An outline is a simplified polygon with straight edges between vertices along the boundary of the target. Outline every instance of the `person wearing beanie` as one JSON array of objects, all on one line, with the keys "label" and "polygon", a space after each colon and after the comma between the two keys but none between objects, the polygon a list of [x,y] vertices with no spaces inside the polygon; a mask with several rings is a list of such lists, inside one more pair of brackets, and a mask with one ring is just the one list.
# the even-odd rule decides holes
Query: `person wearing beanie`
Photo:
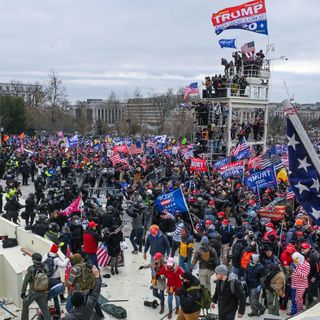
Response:
[{"label": "person wearing beanie", "polygon": [[[25,320],[29,320],[29,306],[35,301],[38,305],[41,311],[44,320],[52,320],[48,308],[48,302],[47,291],[43,291],[39,292],[34,289],[34,282],[36,273],[41,273],[39,272],[45,273],[44,267],[42,263],[42,256],[38,253],[33,253],[31,257],[32,259],[33,265],[29,266],[26,273],[22,286],[21,295],[22,300],[23,298],[23,304],[22,308],[21,319]],[[27,291],[28,286],[29,287],[28,294]]]},{"label": "person wearing beanie", "polygon": [[195,320],[199,319],[200,312],[201,308],[201,302],[200,304],[202,293],[200,285],[200,281],[188,271],[182,275],[182,280],[183,284],[181,288],[180,288],[178,292],[180,299],[180,307],[178,316],[176,320]]},{"label": "person wearing beanie", "polygon": [[294,315],[299,312],[303,311],[303,296],[309,285],[308,281],[308,277],[310,272],[310,264],[306,261],[304,256],[298,252],[294,252],[292,256],[293,262],[292,266],[293,270],[291,277],[291,300],[292,298],[291,312],[287,315]]},{"label": "person wearing beanie", "polygon": [[[85,266],[88,268],[87,262],[85,262],[83,257],[78,253],[72,255],[70,259],[72,264],[72,267],[66,282],[65,281],[64,286],[70,288],[70,291],[67,300],[66,305],[66,309],[68,313],[72,313],[71,312],[73,308],[72,302],[72,298],[75,293],[81,293],[84,297],[88,297],[92,288],[83,289],[81,285],[81,277],[82,271]],[[104,318],[103,312],[102,312],[100,303],[96,301],[94,308],[98,316],[102,319]],[[91,270],[95,270],[94,268]]]},{"label": "person wearing beanie", "polygon": [[215,304],[218,303],[219,314],[219,319],[225,320],[230,319],[235,319],[236,314],[238,310],[238,318],[242,318],[245,313],[246,301],[246,296],[244,291],[239,280],[237,280],[237,276],[233,273],[229,273],[227,268],[224,264],[220,264],[215,268],[216,278],[217,278],[215,292],[212,298],[212,302],[211,308],[215,310]]},{"label": "person wearing beanie", "polygon": [[[64,320],[85,320],[90,319],[93,313],[99,297],[101,290],[101,280],[99,270],[93,265],[92,270],[96,280],[95,285],[93,289],[87,297],[79,292],[74,293],[71,298],[71,302],[74,308],[65,316]],[[103,315],[100,319],[104,319]]]},{"label": "person wearing beanie", "polygon": [[259,302],[261,290],[261,279],[264,273],[264,267],[260,262],[260,258],[259,254],[251,254],[250,261],[246,269],[245,273],[245,277],[246,281],[249,291],[249,300],[252,312],[247,315],[250,317],[257,316],[261,316],[265,312],[266,308]]},{"label": "person wearing beanie", "polygon": [[199,270],[198,274],[199,274],[200,283],[205,287],[211,292],[211,278],[214,272],[215,267],[219,264],[219,259],[217,253],[215,249],[209,245],[209,239],[205,236],[201,237],[200,248],[195,251],[191,265],[191,270],[195,269],[196,264],[199,263]]},{"label": "person wearing beanie", "polygon": [[65,302],[66,300],[63,295],[65,289],[61,281],[61,276],[59,268],[65,268],[70,260],[69,258],[63,258],[61,254],[59,255],[59,246],[53,243],[50,249],[49,253],[43,256],[42,261],[44,265],[49,279],[49,283],[48,300],[53,299],[56,313],[53,319],[60,319],[61,315],[61,311],[60,307],[59,298],[60,297],[61,302]]}]

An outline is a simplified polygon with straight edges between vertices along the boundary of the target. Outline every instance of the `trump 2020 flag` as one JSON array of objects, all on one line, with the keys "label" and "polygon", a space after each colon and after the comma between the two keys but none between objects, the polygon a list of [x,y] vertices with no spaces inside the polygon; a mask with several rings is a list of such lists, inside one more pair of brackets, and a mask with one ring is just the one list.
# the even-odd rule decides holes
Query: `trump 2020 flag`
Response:
[{"label": "trump 2020 flag", "polygon": [[212,15],[212,22],[215,28],[216,34],[219,34],[228,29],[241,29],[258,33],[268,35],[266,9],[264,0],[254,0],[235,7],[231,7],[223,9]]},{"label": "trump 2020 flag", "polygon": [[70,148],[76,147],[78,144],[78,135],[75,135],[69,138],[67,138],[67,147]]},{"label": "trump 2020 flag", "polygon": [[259,189],[271,187],[277,185],[277,180],[274,167],[272,166],[264,169],[251,174],[247,177],[245,179],[245,184],[251,189],[257,193],[259,192]]},{"label": "trump 2020 flag", "polygon": [[158,196],[155,202],[156,208],[161,212],[165,210],[171,213],[175,213],[177,212],[184,213],[189,211],[183,193],[181,189],[179,189],[174,191]]},{"label": "trump 2020 flag", "polygon": [[300,137],[290,119],[288,117],[287,122],[288,152],[289,166],[289,180],[293,191],[298,202],[311,217],[316,224],[320,226],[320,182],[319,184],[320,179],[319,174],[309,155],[305,146],[302,142]]},{"label": "trump 2020 flag", "polygon": [[232,48],[236,49],[236,47],[235,43],[236,39],[220,39],[219,42],[220,47],[223,48]]}]

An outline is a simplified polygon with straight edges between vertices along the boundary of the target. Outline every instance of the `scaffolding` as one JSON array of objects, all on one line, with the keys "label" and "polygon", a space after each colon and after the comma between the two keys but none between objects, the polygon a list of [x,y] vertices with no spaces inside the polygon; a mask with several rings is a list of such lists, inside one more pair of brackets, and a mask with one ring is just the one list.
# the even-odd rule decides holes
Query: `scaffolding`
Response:
[{"label": "scaffolding", "polygon": [[[211,136],[207,142],[207,153],[202,156],[209,161],[212,161],[220,156],[224,155],[229,156],[232,148],[236,146],[239,141],[237,135],[233,133],[235,127],[239,129],[242,124],[244,131],[246,126],[251,126],[251,133],[247,140],[247,144],[253,147],[256,153],[266,150],[267,144],[268,118],[268,104],[270,69],[270,60],[265,60],[262,65],[258,65],[253,63],[244,65],[237,71],[236,75],[225,74],[226,81],[217,88],[211,92],[207,90],[203,90],[198,98],[193,102],[207,107],[202,110],[200,108],[196,109],[196,125],[193,131],[198,131],[206,128],[211,131]],[[235,76],[239,79],[245,79],[245,86],[233,81]],[[259,129],[257,134],[257,121],[259,121]]]}]

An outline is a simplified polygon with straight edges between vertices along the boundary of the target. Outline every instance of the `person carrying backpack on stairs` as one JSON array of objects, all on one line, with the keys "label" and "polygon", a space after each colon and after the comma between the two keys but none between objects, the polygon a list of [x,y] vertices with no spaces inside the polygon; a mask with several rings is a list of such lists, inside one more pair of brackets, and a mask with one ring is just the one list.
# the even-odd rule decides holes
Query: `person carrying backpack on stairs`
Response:
[{"label": "person carrying backpack on stairs", "polygon": [[61,313],[59,299],[59,295],[62,303],[67,300],[63,297],[64,287],[61,281],[61,277],[59,268],[65,268],[69,262],[69,258],[64,259],[58,255],[59,248],[56,244],[52,244],[51,248],[49,253],[42,257],[42,261],[44,265],[44,268],[49,279],[49,285],[48,300],[53,299],[54,303],[55,311],[56,313],[52,320],[57,320],[61,318]]},{"label": "person carrying backpack on stairs", "polygon": [[[38,253],[33,253],[31,257],[32,259],[33,265],[29,266],[26,273],[22,286],[21,295],[22,300],[23,298],[23,304],[21,316],[21,319],[25,320],[29,320],[29,306],[35,301],[38,305],[41,311],[44,320],[52,320],[48,308],[48,302],[47,295],[49,284],[48,278],[45,272],[44,267],[42,263],[42,256]],[[27,294],[27,288],[29,285],[29,290]]]},{"label": "person carrying backpack on stairs", "polygon": [[201,299],[202,293],[199,279],[193,276],[191,272],[185,272],[181,277],[183,282],[182,286],[177,293],[180,298],[180,306],[178,315],[177,320],[197,320],[199,317],[201,309]]}]

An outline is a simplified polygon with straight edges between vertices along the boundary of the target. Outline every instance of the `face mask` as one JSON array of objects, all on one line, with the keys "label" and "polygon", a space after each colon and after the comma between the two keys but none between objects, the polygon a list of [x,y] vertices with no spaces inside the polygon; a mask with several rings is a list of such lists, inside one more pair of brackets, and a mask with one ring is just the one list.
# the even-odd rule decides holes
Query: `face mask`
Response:
[{"label": "face mask", "polygon": [[266,231],[269,232],[271,232],[273,229],[269,227],[266,227]]}]

